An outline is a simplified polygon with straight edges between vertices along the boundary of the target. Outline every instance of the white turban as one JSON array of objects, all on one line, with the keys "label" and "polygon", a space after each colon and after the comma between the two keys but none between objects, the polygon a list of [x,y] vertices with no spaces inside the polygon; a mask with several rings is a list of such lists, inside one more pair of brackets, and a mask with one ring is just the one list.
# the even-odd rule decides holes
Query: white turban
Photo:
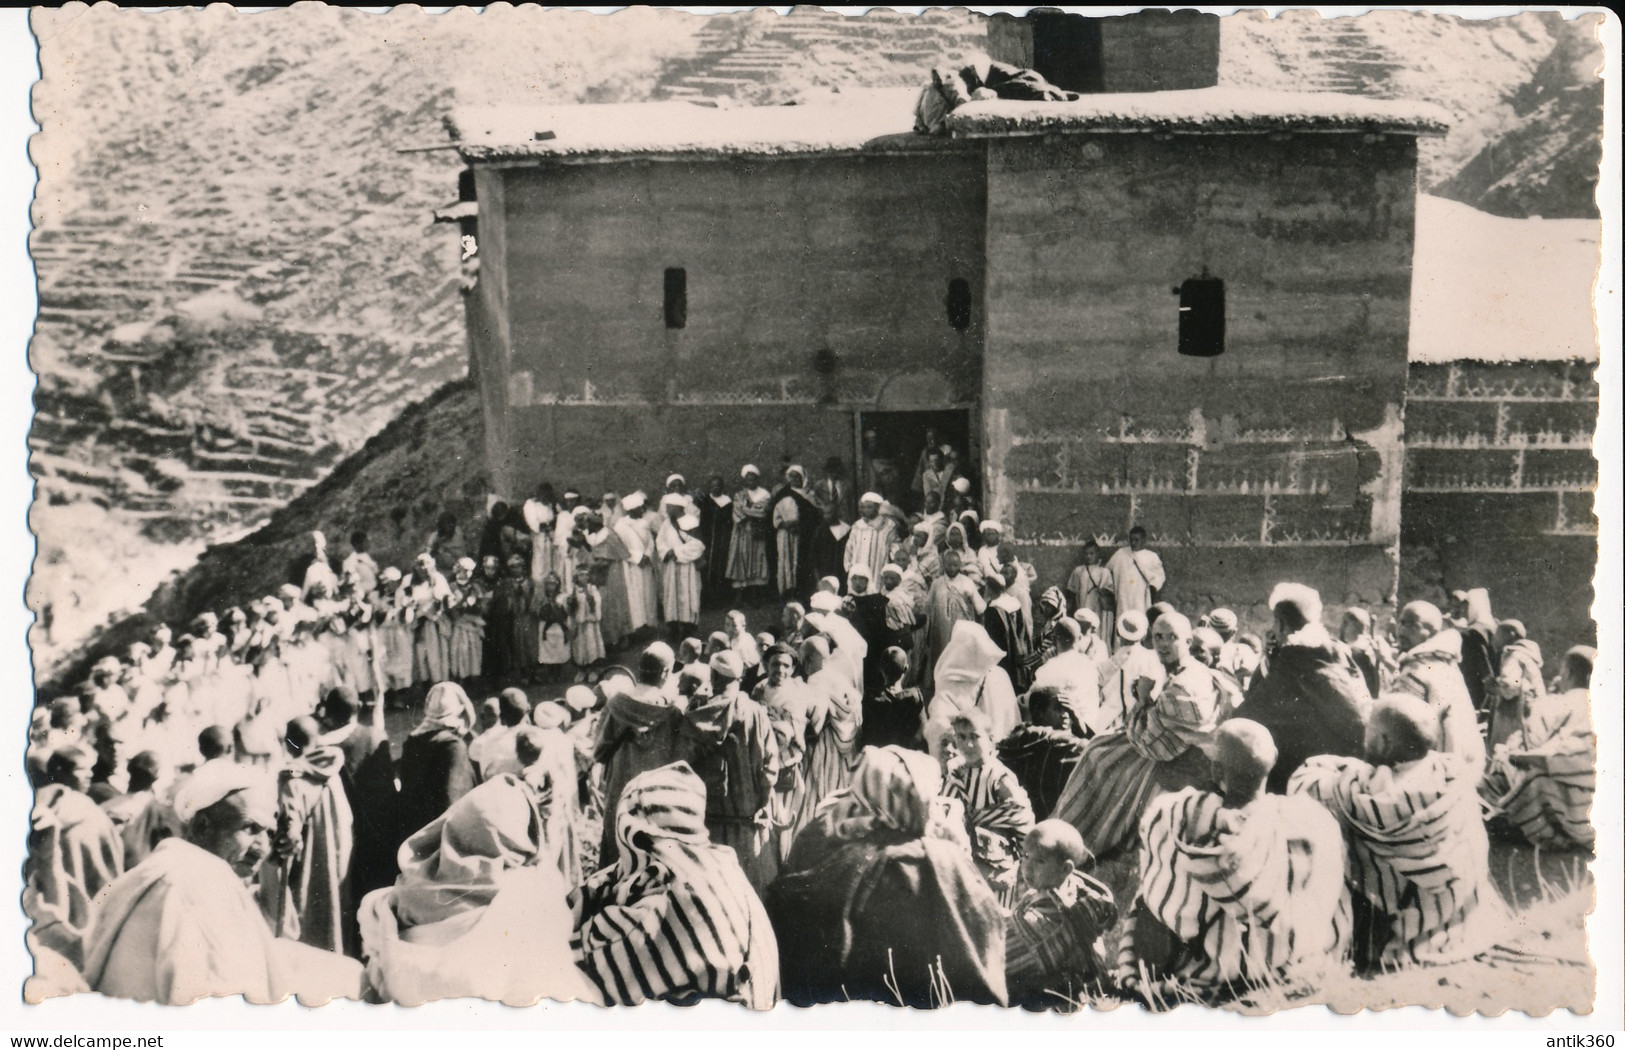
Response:
[{"label": "white turban", "polygon": [[997,520],[989,519],[981,522],[980,527],[981,531],[993,530],[1003,532],[1003,527]]},{"label": "white turban", "polygon": [[810,598],[808,603],[810,608],[816,612],[838,612],[841,608],[842,602],[839,596],[826,591],[821,590],[814,593]]},{"label": "white turban", "polygon": [[665,481],[665,485],[669,486],[674,482],[686,484],[686,479],[681,473],[673,473],[668,476]]},{"label": "white turban", "polygon": [[966,478],[961,476],[956,478],[951,482],[951,487],[957,492],[961,494],[968,493],[970,488],[970,481]]},{"label": "white turban", "polygon": [[620,504],[622,510],[630,512],[643,506],[645,502],[646,498],[642,492],[635,492],[622,498]]},{"label": "white turban", "polygon": [[867,503],[884,504],[884,497],[877,493],[871,491],[863,494],[858,501],[861,503]]},{"label": "white turban", "polygon": [[261,791],[274,798],[274,787],[269,776],[254,767],[229,761],[205,762],[180,785],[176,793],[173,805],[176,814],[182,823],[188,823],[200,812],[220,802],[230,795],[240,791]]},{"label": "white turban", "polygon": [[752,464],[745,464],[740,471],[741,478],[753,474],[760,476],[760,472],[757,467]]}]

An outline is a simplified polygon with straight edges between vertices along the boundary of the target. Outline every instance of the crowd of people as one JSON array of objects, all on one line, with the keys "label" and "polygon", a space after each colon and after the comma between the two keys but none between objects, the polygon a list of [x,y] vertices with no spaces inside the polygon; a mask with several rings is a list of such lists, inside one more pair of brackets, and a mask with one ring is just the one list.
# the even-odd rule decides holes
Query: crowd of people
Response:
[{"label": "crowd of people", "polygon": [[[1110,997],[1219,1003],[1265,988],[1312,988],[1331,968],[1360,973],[1466,959],[1489,948],[1507,920],[1487,867],[1491,834],[1554,849],[1588,850],[1595,756],[1588,693],[1594,650],[1571,648],[1551,674],[1522,622],[1493,619],[1486,591],[1455,594],[1450,610],[1412,600],[1385,626],[1357,607],[1329,626],[1319,593],[1299,583],[1275,585],[1256,633],[1228,608],[1180,609],[1161,599],[1167,575],[1141,528],[1115,551],[1088,544],[1064,585],[1043,586],[996,521],[981,518],[950,448],[929,445],[906,492],[863,492],[850,515],[838,462],[816,480],[789,464],[774,491],[747,465],[734,492],[670,475],[661,497],[540,493],[517,508],[495,503],[474,545],[445,519],[407,573],[376,566],[360,532],[340,560],[318,532],[276,596],[199,620],[97,664],[84,689],[36,708],[27,763],[36,791],[25,894],[39,995],[80,990],[178,1004],[213,995],[418,1002],[463,995],[524,1004],[549,996],[614,1005],[718,997],[757,1007],[864,999],[926,1008],[965,1000],[1044,1009]],[[383,730],[388,706],[408,706],[416,725],[395,748]],[[1103,862],[1133,866],[1131,889],[1114,895]],[[701,633],[702,610],[726,610],[721,631]]]}]

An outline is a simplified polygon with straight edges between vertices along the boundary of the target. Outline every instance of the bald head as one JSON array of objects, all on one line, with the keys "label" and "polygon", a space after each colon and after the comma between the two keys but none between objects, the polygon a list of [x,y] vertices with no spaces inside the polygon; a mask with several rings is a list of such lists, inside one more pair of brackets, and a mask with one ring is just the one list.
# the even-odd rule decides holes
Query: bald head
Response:
[{"label": "bald head", "polygon": [[1023,881],[1038,889],[1044,890],[1057,888],[1077,870],[1086,870],[1092,867],[1095,859],[1085,844],[1078,830],[1069,823],[1061,820],[1046,820],[1036,824],[1026,837],[1022,871]]},{"label": "bald head", "polygon": [[1440,723],[1438,713],[1421,698],[1403,694],[1388,694],[1381,697],[1372,707],[1366,724],[1365,747],[1367,761],[1375,765],[1391,766],[1420,759],[1439,746]]},{"label": "bald head", "polygon": [[1278,750],[1271,734],[1262,724],[1246,719],[1230,719],[1221,725],[1216,734],[1216,771],[1227,806],[1234,808],[1245,804],[1257,797],[1278,759]]}]

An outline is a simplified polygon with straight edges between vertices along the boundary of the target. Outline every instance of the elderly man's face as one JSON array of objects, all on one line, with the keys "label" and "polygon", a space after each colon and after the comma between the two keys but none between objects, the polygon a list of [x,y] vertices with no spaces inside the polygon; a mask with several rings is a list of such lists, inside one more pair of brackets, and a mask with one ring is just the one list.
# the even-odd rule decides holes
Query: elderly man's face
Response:
[{"label": "elderly man's face", "polygon": [[1173,666],[1182,663],[1188,651],[1188,639],[1177,627],[1160,617],[1151,630],[1150,636],[1153,648],[1161,662],[1166,666]]},{"label": "elderly man's face", "polygon": [[276,803],[269,790],[236,791],[195,819],[189,836],[194,844],[225,861],[242,880],[252,879],[270,853],[270,833],[276,822]]}]

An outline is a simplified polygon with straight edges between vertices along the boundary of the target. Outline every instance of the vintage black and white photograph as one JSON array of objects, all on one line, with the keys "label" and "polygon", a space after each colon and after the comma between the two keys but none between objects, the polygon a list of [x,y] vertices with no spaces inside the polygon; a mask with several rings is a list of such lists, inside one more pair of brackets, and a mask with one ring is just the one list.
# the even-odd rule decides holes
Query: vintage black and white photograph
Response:
[{"label": "vintage black and white photograph", "polygon": [[578,1001],[570,1011],[718,999],[749,1012],[858,1002],[927,1010],[967,1003],[1065,1015],[1230,1013],[1442,1007],[1456,1014],[1586,1015],[1618,993],[1586,931],[1620,827],[1595,821],[1602,670],[1618,686],[1619,638],[1597,627],[1599,541],[1619,526],[1597,494],[1604,380],[1618,386],[1618,318],[1594,320],[1593,283],[1619,238],[1598,210],[1604,142],[1604,12],[1300,11],[749,8],[721,10],[166,8],[71,4],[30,13],[38,49],[30,236],[39,307],[31,339],[32,704],[13,709],[13,792],[32,796],[17,894],[33,966],[22,999],[190,1004],[219,996],[266,1004]]}]

